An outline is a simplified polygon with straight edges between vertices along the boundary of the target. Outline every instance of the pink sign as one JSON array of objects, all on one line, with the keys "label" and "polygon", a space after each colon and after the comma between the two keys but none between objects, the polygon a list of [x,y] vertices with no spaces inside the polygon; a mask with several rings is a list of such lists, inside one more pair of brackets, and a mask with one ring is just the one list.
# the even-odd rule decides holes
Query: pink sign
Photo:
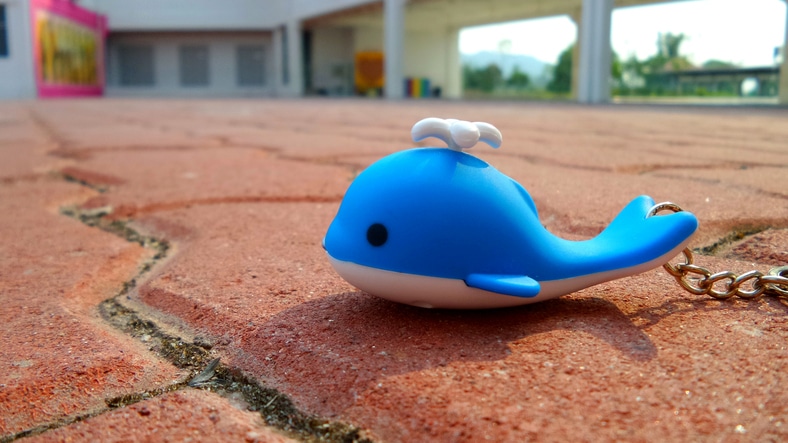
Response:
[{"label": "pink sign", "polygon": [[106,17],[82,8],[67,0],[31,0],[31,16],[33,33],[36,80],[39,97],[90,96],[102,95],[105,81],[104,64],[104,46],[107,24]]}]

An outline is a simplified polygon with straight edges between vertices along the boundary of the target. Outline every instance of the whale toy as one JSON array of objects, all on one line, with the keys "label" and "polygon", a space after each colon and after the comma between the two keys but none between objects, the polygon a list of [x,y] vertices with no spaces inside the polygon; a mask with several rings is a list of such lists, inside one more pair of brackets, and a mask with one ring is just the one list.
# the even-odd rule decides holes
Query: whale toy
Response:
[{"label": "whale toy", "polygon": [[571,242],[551,234],[540,222],[535,204],[523,187],[482,160],[462,151],[481,141],[497,148],[502,140],[500,132],[490,124],[428,118],[417,123],[411,132],[415,142],[434,136],[447,143],[449,147],[415,148],[395,153],[379,160],[358,175],[347,191],[323,241],[323,246],[334,269],[348,282],[367,293],[393,301],[428,308],[480,309],[523,305],[553,298],[606,281],[647,271],[666,263],[686,246],[698,226],[696,217],[687,211],[651,217],[654,200],[646,196],[637,197],[594,239]]}]

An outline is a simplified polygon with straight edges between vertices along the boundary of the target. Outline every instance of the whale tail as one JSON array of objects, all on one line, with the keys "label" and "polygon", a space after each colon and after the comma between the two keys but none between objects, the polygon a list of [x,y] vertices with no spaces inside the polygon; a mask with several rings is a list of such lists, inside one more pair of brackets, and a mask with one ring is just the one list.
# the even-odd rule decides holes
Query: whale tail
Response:
[{"label": "whale tail", "polygon": [[698,222],[695,216],[688,212],[680,212],[667,215],[649,216],[649,212],[654,206],[654,200],[647,196],[640,196],[631,201],[610,224],[606,229],[595,238],[582,243],[583,253],[597,259],[591,261],[596,269],[589,269],[590,273],[617,271],[609,277],[616,278],[627,275],[632,275],[652,269],[665,263],[685,248],[698,226]]}]

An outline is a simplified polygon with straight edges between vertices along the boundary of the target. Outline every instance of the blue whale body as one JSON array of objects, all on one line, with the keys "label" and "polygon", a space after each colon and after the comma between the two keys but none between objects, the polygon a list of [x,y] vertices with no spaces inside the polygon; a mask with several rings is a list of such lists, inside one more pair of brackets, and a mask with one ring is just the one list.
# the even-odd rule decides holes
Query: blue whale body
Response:
[{"label": "blue whale body", "polygon": [[443,308],[490,308],[520,305],[556,297],[605,281],[639,273],[662,265],[683,249],[699,225],[695,216],[687,212],[647,217],[655,202],[650,197],[640,196],[627,205],[603,232],[593,239],[582,241],[569,241],[553,235],[540,223],[535,203],[523,187],[482,160],[466,153],[446,148],[414,148],[384,157],[363,171],[350,186],[323,241],[331,263],[343,278],[365,292],[391,300],[417,306]]}]

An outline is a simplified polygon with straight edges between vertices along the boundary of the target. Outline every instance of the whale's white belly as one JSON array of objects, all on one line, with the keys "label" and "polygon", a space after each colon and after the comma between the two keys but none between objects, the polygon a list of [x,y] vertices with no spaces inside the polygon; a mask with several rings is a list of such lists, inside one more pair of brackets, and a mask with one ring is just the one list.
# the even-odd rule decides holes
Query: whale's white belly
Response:
[{"label": "whale's white belly", "polygon": [[660,266],[679,253],[685,246],[686,241],[666,254],[649,262],[636,266],[599,273],[559,280],[539,281],[541,290],[537,296],[529,298],[505,295],[467,286],[463,280],[402,273],[378,269],[336,259],[328,254],[329,261],[337,272],[352,285],[370,294],[395,302],[426,308],[467,309],[484,309],[510,307],[534,303],[568,294],[593,285],[626,276],[638,274]]},{"label": "whale's white belly", "polygon": [[561,296],[592,284],[584,282],[594,275],[570,279],[540,282],[541,290],[537,296],[528,298],[505,295],[467,286],[463,280],[402,273],[373,268],[349,262],[337,260],[329,256],[330,263],[343,278],[354,286],[366,292],[391,301],[426,308],[465,309],[483,309],[509,307],[533,303]]}]

